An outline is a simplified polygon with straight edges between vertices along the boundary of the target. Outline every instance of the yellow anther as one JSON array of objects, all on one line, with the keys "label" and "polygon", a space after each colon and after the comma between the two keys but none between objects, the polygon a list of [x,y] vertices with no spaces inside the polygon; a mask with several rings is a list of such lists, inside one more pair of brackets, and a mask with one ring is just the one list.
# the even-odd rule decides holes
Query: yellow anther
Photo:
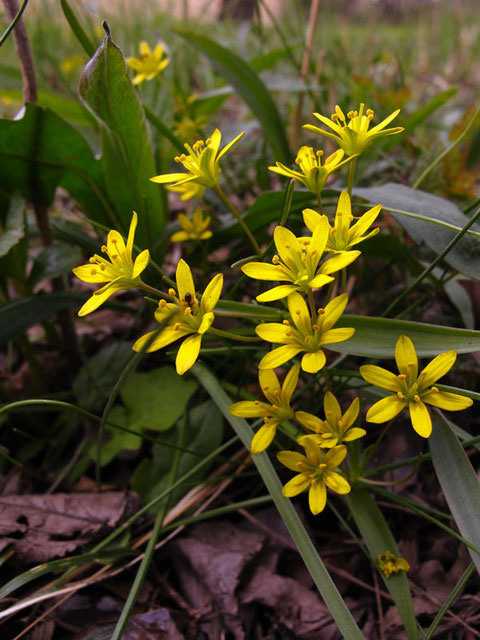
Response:
[{"label": "yellow anther", "polygon": [[301,462],[297,462],[296,465],[297,468],[300,469],[302,468],[302,462],[300,461]]},{"label": "yellow anther", "polygon": [[[205,142],[208,145],[210,145],[212,141],[211,138],[207,138]],[[204,146],[204,142],[202,140],[201,142],[202,146]]]},{"label": "yellow anther", "polygon": [[254,403],[256,406],[259,406],[260,402],[257,400],[255,400]]},{"label": "yellow anther", "polygon": [[168,293],[171,297],[175,297],[176,293],[176,292],[173,288],[169,288]]},{"label": "yellow anther", "polygon": [[414,401],[416,402],[420,402],[420,396],[417,394],[415,394],[414,397]]},{"label": "yellow anther", "polygon": [[298,309],[295,311],[296,315],[301,315],[301,311]]},{"label": "yellow anther", "polygon": [[311,484],[313,487],[317,484],[317,480],[316,478],[312,478],[311,483]]},{"label": "yellow anther", "polygon": [[338,116],[336,114],[332,114],[331,116],[331,120],[335,122],[338,120]]},{"label": "yellow anther", "polygon": [[326,432],[322,434],[322,438],[328,438],[332,437],[332,433],[330,432]]},{"label": "yellow anther", "polygon": [[184,311],[184,314],[188,316],[192,314],[192,309],[190,307],[186,307]]},{"label": "yellow anther", "polygon": [[111,255],[110,257],[112,261],[118,259],[119,256],[116,253],[115,255]]},{"label": "yellow anther", "polygon": [[410,368],[413,368],[415,366],[415,362],[411,362],[413,361],[409,362],[408,362],[407,366]]},{"label": "yellow anther", "polygon": [[281,392],[279,388],[276,388],[273,393],[274,393],[275,397],[279,397]]},{"label": "yellow anther", "polygon": [[406,399],[405,398],[405,396],[402,392],[398,391],[397,393],[397,397],[402,400]]},{"label": "yellow anther", "polygon": [[100,267],[101,271],[105,271],[106,270],[106,266],[103,264],[101,264]]},{"label": "yellow anther", "polygon": [[430,391],[432,391],[436,393],[439,393],[439,389],[437,387],[433,386],[434,387],[431,387]]},{"label": "yellow anther", "polygon": [[180,330],[180,326],[181,326],[179,322],[177,322],[176,324],[175,322],[174,329],[175,331],[179,331]]},{"label": "yellow anther", "polygon": [[96,275],[97,271],[95,268],[92,268],[90,272],[92,276],[95,275]]},{"label": "yellow anther", "polygon": [[317,158],[322,158],[324,155],[324,151],[322,150],[318,150],[316,153],[316,155],[319,157]]},{"label": "yellow anther", "polygon": [[166,300],[162,299],[161,299],[158,304],[158,306],[161,310],[162,309],[167,305]]},{"label": "yellow anther", "polygon": [[292,331],[291,329],[286,332],[286,336],[289,337],[292,335]]},{"label": "yellow anther", "polygon": [[355,112],[352,110],[350,110],[347,114],[347,116],[350,120],[351,119],[355,116]]},{"label": "yellow anther", "polygon": [[325,412],[325,414],[327,418],[332,416],[333,414],[334,413],[330,410],[329,410]]},{"label": "yellow anther", "polygon": [[313,330],[316,331],[318,331],[320,329],[319,325],[315,324],[313,326]]},{"label": "yellow anther", "polygon": [[90,257],[89,260],[89,262],[94,264],[98,261],[93,257]]},{"label": "yellow anther", "polygon": [[290,243],[285,243],[284,246],[286,249],[290,249],[291,246]]},{"label": "yellow anther", "polygon": [[319,463],[319,468],[322,469],[327,468],[327,464],[325,463],[321,463],[320,465]]},{"label": "yellow anther", "polygon": [[114,245],[116,245],[118,241],[116,238],[114,238],[111,240]]},{"label": "yellow anther", "polygon": [[178,163],[182,161],[181,160],[180,155],[179,157],[178,155],[174,157],[174,161]]},{"label": "yellow anther", "polygon": [[367,109],[366,114],[367,116],[371,115],[372,117],[374,116],[374,112],[371,108]]},{"label": "yellow anther", "polygon": [[352,113],[354,113],[353,117],[358,117],[358,111],[356,110]]},{"label": "yellow anther", "polygon": [[304,341],[307,346],[310,342],[310,337],[308,336],[306,337],[305,337]]},{"label": "yellow anther", "polygon": [[403,380],[402,381],[406,379],[406,375],[404,374],[399,374],[398,376],[399,380]]},{"label": "yellow anther", "polygon": [[275,410],[278,410],[279,408],[279,406],[275,404],[272,404],[272,408]]},{"label": "yellow anther", "polygon": [[106,245],[102,245],[101,250],[103,253],[107,253],[108,251],[108,249]]},{"label": "yellow anther", "polygon": [[290,321],[286,319],[284,321],[283,319],[283,324],[286,326],[290,326]]},{"label": "yellow anther", "polygon": [[267,424],[271,421],[270,420],[268,417],[264,417],[264,423]]},{"label": "yellow anther", "polygon": [[272,259],[272,263],[275,265],[278,265],[280,263],[280,259],[278,255],[274,255]]},{"label": "yellow anther", "polygon": [[317,310],[317,314],[320,316],[324,315],[325,314],[325,310],[324,308],[320,308]]}]

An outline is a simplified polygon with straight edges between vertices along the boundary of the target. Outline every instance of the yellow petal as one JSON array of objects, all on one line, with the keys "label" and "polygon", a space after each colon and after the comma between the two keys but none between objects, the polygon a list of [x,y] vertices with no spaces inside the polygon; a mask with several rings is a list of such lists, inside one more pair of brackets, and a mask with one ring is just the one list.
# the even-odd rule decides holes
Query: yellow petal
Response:
[{"label": "yellow petal", "polygon": [[457,355],[456,351],[452,350],[440,354],[437,356],[424,368],[419,377],[420,388],[426,388],[430,386],[447,373],[454,365]]},{"label": "yellow petal", "polygon": [[297,495],[302,492],[309,487],[310,483],[310,479],[303,474],[299,474],[293,478],[283,487],[282,491],[283,497],[292,497]]},{"label": "yellow petal", "polygon": [[282,270],[275,265],[261,262],[251,262],[242,266],[241,270],[249,277],[256,279],[271,281],[280,281],[289,279]]},{"label": "yellow petal", "polygon": [[272,369],[263,369],[259,371],[259,380],[260,386],[264,395],[268,399],[271,404],[278,404],[279,399],[277,395],[275,395],[275,390],[279,394],[281,390],[280,384],[278,379],[275,373]]},{"label": "yellow petal", "polygon": [[235,144],[242,138],[245,133],[245,131],[243,131],[224,147],[217,157],[217,161],[220,160],[223,155]]},{"label": "yellow petal", "polygon": [[97,267],[97,266],[90,263],[90,264],[80,266],[73,269],[72,270],[75,276],[81,280],[88,283],[94,283],[96,284],[110,281],[112,279],[104,274],[106,273]]},{"label": "yellow petal", "polygon": [[298,239],[290,230],[285,227],[278,225],[274,231],[274,240],[277,251],[280,257],[285,264],[291,268],[295,266],[295,263],[292,254],[297,252],[297,254],[302,252],[302,247]]},{"label": "yellow petal", "polygon": [[344,251],[332,257],[327,260],[322,264],[320,269],[322,274],[330,274],[342,269],[349,265],[361,255],[361,252],[357,250],[353,251]]},{"label": "yellow petal", "polygon": [[385,389],[396,392],[400,391],[400,384],[397,376],[387,370],[375,365],[362,365],[359,370],[361,375],[365,381],[372,385]]},{"label": "yellow petal", "polygon": [[347,454],[347,448],[343,444],[332,449],[326,453],[325,458],[325,462],[330,470],[338,467],[345,458]]},{"label": "yellow petal", "polygon": [[[321,221],[321,220],[327,216],[322,215],[311,209],[303,209],[303,217],[305,225],[309,230],[313,233],[316,227]],[[328,217],[327,222],[328,224]]]},{"label": "yellow petal", "polygon": [[[267,302],[279,300],[284,298],[291,294],[292,292],[296,291],[296,287],[293,285],[279,285],[257,296],[256,300],[260,302]],[[279,278],[280,280],[285,278]]]},{"label": "yellow petal", "polygon": [[145,269],[148,265],[150,258],[149,251],[146,249],[140,253],[135,260],[133,267],[132,275],[132,279],[137,278]]},{"label": "yellow petal", "polygon": [[327,487],[339,494],[342,495],[348,494],[351,490],[350,485],[346,479],[338,473],[331,471],[325,475],[325,483]]},{"label": "yellow petal", "polygon": [[176,182],[185,178],[190,174],[184,173],[171,173],[169,174],[163,174],[152,177],[150,181],[162,184],[172,182]]},{"label": "yellow petal", "polygon": [[80,317],[84,316],[94,311],[106,301],[117,289],[111,288],[106,290],[100,294],[95,294],[90,297],[81,308],[78,313]]},{"label": "yellow petal", "polygon": [[307,461],[305,456],[299,452],[289,451],[281,451],[277,453],[277,458],[281,464],[282,464],[293,471],[297,472],[300,464],[304,463]]},{"label": "yellow petal", "polygon": [[325,430],[324,423],[321,419],[307,412],[301,411],[297,411],[295,414],[295,419],[304,427],[313,431],[320,431]]},{"label": "yellow petal", "polygon": [[358,416],[360,406],[360,402],[358,397],[353,400],[351,404],[343,416],[342,423],[344,431],[350,427],[354,423]]},{"label": "yellow petal", "polygon": [[337,421],[341,419],[342,415],[341,408],[336,398],[332,392],[326,391],[324,398],[324,406],[325,416],[329,418],[328,413],[331,413],[333,420]]},{"label": "yellow petal", "polygon": [[137,226],[138,218],[137,213],[133,210],[132,218],[129,229],[126,248],[127,253],[131,256],[132,255],[134,239],[135,231]]},{"label": "yellow petal", "polygon": [[399,399],[396,395],[391,395],[375,403],[368,411],[366,417],[367,422],[370,422],[378,424],[386,422],[392,419],[406,407],[408,401]]},{"label": "yellow petal", "polygon": [[158,334],[152,341],[146,351],[147,352],[152,352],[162,348],[170,344],[188,334],[189,332],[181,329],[177,330],[170,326],[168,326],[159,332],[155,331],[150,332],[138,338],[132,347],[134,351],[141,351],[145,345],[149,342],[152,336]]},{"label": "yellow petal", "polygon": [[186,294],[190,294],[192,301],[195,297],[195,289],[192,274],[190,268],[186,262],[182,259],[180,259],[177,266],[176,273],[176,280],[179,298],[183,301],[185,298]]},{"label": "yellow petal", "polygon": [[294,292],[289,295],[287,301],[290,315],[297,329],[304,335],[309,335],[313,333],[311,319],[309,311],[305,301],[299,293]]},{"label": "yellow petal", "polygon": [[147,57],[151,55],[152,55],[152,53],[150,47],[146,41],[141,41],[139,45],[139,51],[141,56],[143,56]]},{"label": "yellow petal", "polygon": [[278,422],[274,421],[270,421],[269,423],[262,426],[257,432],[254,436],[251,443],[251,453],[256,454],[260,453],[265,450],[266,450],[273,440],[275,436]]},{"label": "yellow petal", "polygon": [[201,308],[203,312],[211,312],[215,307],[220,297],[222,291],[223,285],[223,274],[217,274],[209,283],[205,289],[201,301]]},{"label": "yellow petal", "polygon": [[315,484],[311,484],[309,492],[309,506],[311,511],[313,515],[316,515],[324,510],[326,503],[327,496],[326,493],[326,487],[322,480],[318,480]]},{"label": "yellow petal", "polygon": [[250,418],[261,417],[267,417],[272,415],[272,407],[265,403],[250,401],[241,401],[231,404],[228,408],[229,412],[236,417]]},{"label": "yellow petal", "polygon": [[176,359],[176,370],[178,375],[182,375],[192,367],[198,357],[201,344],[201,335],[196,334],[186,338],[180,346]]},{"label": "yellow petal", "polygon": [[454,411],[463,410],[469,408],[473,403],[473,399],[461,395],[448,392],[432,390],[426,393],[422,393],[421,400],[431,405],[442,409]]},{"label": "yellow petal", "polygon": [[419,402],[408,402],[410,416],[414,430],[422,437],[427,438],[431,435],[432,429],[432,422],[428,410],[423,402],[419,400]]},{"label": "yellow petal", "polygon": [[334,329],[331,329],[322,335],[321,342],[322,345],[339,343],[349,339],[353,336],[355,332],[355,328],[338,328]]},{"label": "yellow petal", "polygon": [[285,401],[289,403],[292,396],[296,388],[298,382],[300,367],[298,364],[292,367],[286,376],[283,383],[282,390],[282,394]]},{"label": "yellow petal", "polygon": [[215,317],[213,313],[212,312],[208,312],[203,314],[202,319],[200,325],[197,330],[197,334],[201,335],[205,334],[213,323]]},{"label": "yellow petal", "polygon": [[323,351],[320,350],[314,353],[305,353],[302,358],[301,367],[305,372],[310,373],[316,373],[325,366],[326,361],[326,357]]},{"label": "yellow petal", "polygon": [[255,328],[255,331],[260,338],[269,342],[278,343],[284,343],[288,341],[287,333],[292,330],[288,326],[278,323],[262,323]]},{"label": "yellow petal", "polygon": [[324,331],[328,330],[336,323],[343,313],[347,305],[348,301],[348,296],[346,293],[332,299],[325,307],[325,313],[323,317],[322,327]]},{"label": "yellow petal", "polygon": [[407,376],[407,384],[412,384],[416,379],[418,375],[418,361],[414,346],[411,340],[406,335],[401,335],[397,341],[395,349],[395,359],[400,373]]},{"label": "yellow petal", "polygon": [[278,367],[286,362],[299,353],[301,349],[297,347],[289,345],[284,345],[286,346],[279,347],[268,353],[263,357],[259,364],[259,369],[269,369]]},{"label": "yellow petal", "polygon": [[366,430],[362,428],[355,427],[353,428],[348,430],[346,434],[342,437],[343,442],[348,442],[353,441],[366,435]]}]

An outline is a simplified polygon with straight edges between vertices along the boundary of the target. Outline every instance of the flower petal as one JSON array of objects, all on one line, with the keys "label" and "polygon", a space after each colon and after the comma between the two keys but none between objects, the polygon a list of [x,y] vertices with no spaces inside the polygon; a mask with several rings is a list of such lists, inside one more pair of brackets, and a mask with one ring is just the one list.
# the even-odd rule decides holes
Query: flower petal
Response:
[{"label": "flower petal", "polygon": [[396,392],[400,391],[400,384],[397,376],[387,370],[375,365],[364,365],[360,367],[360,373],[364,380],[370,384],[385,389]]},{"label": "flower petal", "polygon": [[331,416],[333,420],[337,421],[341,419],[342,415],[341,408],[336,398],[332,392],[326,391],[324,398],[324,407],[325,415],[327,418]]},{"label": "flower petal", "polygon": [[294,292],[289,295],[287,301],[290,315],[295,325],[302,335],[311,335],[313,332],[311,319],[309,311],[305,301],[299,293]]},{"label": "flower petal", "polygon": [[409,387],[417,378],[418,374],[418,361],[415,349],[411,340],[408,336],[402,335],[398,339],[395,348],[395,359],[400,373],[407,376],[407,383]]},{"label": "flower petal", "polygon": [[180,259],[177,266],[176,273],[176,281],[177,285],[178,293],[180,300],[184,300],[187,293],[192,297],[192,301],[195,297],[195,290],[194,283],[190,267],[188,265],[183,259]]},{"label": "flower petal", "polygon": [[325,366],[326,361],[326,357],[323,351],[320,350],[314,353],[305,353],[302,358],[301,367],[305,372],[310,373],[316,373]]},{"label": "flower petal", "polygon": [[298,354],[301,350],[301,348],[290,345],[284,345],[266,354],[259,363],[259,369],[268,369],[275,368],[280,366]]},{"label": "flower petal", "polygon": [[205,289],[201,299],[201,308],[204,313],[213,311],[220,297],[222,291],[223,285],[223,274],[217,274],[209,283]]},{"label": "flower petal", "polygon": [[140,253],[135,260],[133,267],[132,274],[132,279],[137,278],[145,269],[148,265],[150,258],[149,250],[146,249]]},{"label": "flower petal", "polygon": [[138,218],[137,212],[133,211],[132,219],[130,224],[128,236],[127,240],[126,249],[127,253],[131,256],[132,255],[134,239],[135,231],[137,226]]},{"label": "flower petal", "polygon": [[338,296],[333,299],[326,305],[322,323],[322,327],[323,331],[330,329],[336,323],[343,313],[347,305],[348,301],[348,295],[345,293]]},{"label": "flower petal", "polygon": [[176,359],[176,370],[178,375],[182,375],[191,368],[197,359],[200,350],[202,335],[196,334],[188,337],[183,341],[179,348]]},{"label": "flower petal", "polygon": [[181,329],[177,330],[170,326],[166,326],[162,331],[153,331],[146,334],[137,339],[132,348],[136,352],[141,351],[145,344],[149,342],[151,336],[158,334],[153,340],[145,352],[152,352],[162,348],[170,344],[188,334],[189,332]]},{"label": "flower petal", "polygon": [[287,335],[291,330],[291,328],[285,325],[278,323],[263,323],[255,327],[255,331],[260,338],[269,342],[282,344],[288,342],[289,336]]},{"label": "flower petal", "polygon": [[231,404],[228,408],[229,412],[236,417],[250,418],[263,417],[267,417],[272,415],[272,407],[264,403],[257,401],[241,401]]},{"label": "flower petal", "polygon": [[432,429],[432,422],[427,408],[422,401],[408,403],[410,416],[414,430],[422,437],[427,438],[431,435]]},{"label": "flower petal", "polygon": [[163,174],[152,177],[150,181],[161,184],[177,182],[178,181],[189,176],[189,174],[184,172],[185,173],[177,173]]},{"label": "flower petal", "polygon": [[344,431],[350,427],[355,421],[357,419],[360,407],[360,402],[357,396],[352,402],[341,420]]},{"label": "flower petal", "polygon": [[326,453],[325,458],[325,462],[330,470],[338,467],[345,458],[347,454],[347,448],[343,444],[332,449]]},{"label": "flower petal", "polygon": [[224,154],[235,144],[242,138],[245,133],[245,131],[243,131],[224,147],[218,155],[217,157],[217,161],[219,161]]},{"label": "flower petal", "polygon": [[466,409],[473,405],[473,400],[465,396],[448,392],[438,391],[433,389],[428,392],[421,395],[421,400],[431,405],[442,409],[454,411]]},{"label": "flower petal", "polygon": [[302,492],[309,487],[310,483],[310,479],[303,474],[299,474],[293,478],[283,487],[282,491],[283,497],[292,497],[297,495]]},{"label": "flower petal", "polygon": [[279,285],[257,296],[256,300],[260,302],[267,302],[274,301],[285,298],[292,293],[296,291],[296,287],[293,285]]},{"label": "flower petal", "polygon": [[337,493],[341,495],[348,494],[351,490],[351,486],[345,478],[339,474],[331,471],[332,472],[326,473],[324,478],[326,486]]},{"label": "flower petal", "polygon": [[283,400],[288,404],[297,386],[299,376],[300,366],[297,364],[292,367],[289,371],[284,380],[282,387],[282,392]]},{"label": "flower petal", "polygon": [[320,268],[321,273],[326,274],[330,274],[342,269],[349,265],[361,255],[361,251],[356,250],[352,251],[344,251],[334,256],[323,262]]},{"label": "flower petal", "polygon": [[430,386],[447,373],[453,366],[457,356],[457,352],[453,350],[438,354],[423,370],[420,374],[418,382],[420,383],[420,389],[424,389]]},{"label": "flower petal", "polygon": [[366,435],[366,430],[362,428],[355,427],[348,430],[344,436],[343,434],[342,441],[347,442],[353,441]]},{"label": "flower petal", "polygon": [[253,438],[251,444],[251,450],[252,454],[257,454],[267,449],[275,437],[276,431],[278,425],[278,421],[269,421],[268,424],[263,425],[256,433]]},{"label": "flower petal", "polygon": [[114,292],[119,289],[112,287],[107,289],[100,294],[93,294],[84,304],[81,308],[78,313],[79,316],[82,317],[92,312],[102,305]]},{"label": "flower petal", "polygon": [[380,400],[370,407],[367,413],[366,418],[367,422],[370,422],[378,424],[386,422],[392,419],[402,411],[407,405],[407,401],[399,399],[396,395],[391,395]]},{"label": "flower petal", "polygon": [[327,495],[326,491],[326,487],[323,480],[317,480],[314,485],[313,481],[310,486],[309,495],[309,506],[311,511],[313,515],[316,515],[324,510],[326,503]]},{"label": "flower petal", "polygon": [[299,452],[289,451],[281,451],[277,453],[277,458],[281,464],[285,466],[289,469],[293,471],[298,472],[299,466],[307,461],[305,456]]},{"label": "flower petal", "polygon": [[95,283],[95,284],[107,282],[111,280],[111,277],[107,276],[105,271],[103,271],[90,263],[90,264],[83,265],[76,267],[72,270],[75,276],[81,280],[88,283]]},{"label": "flower petal", "polygon": [[280,281],[289,280],[289,278],[281,268],[273,264],[258,262],[251,262],[242,266],[241,270],[249,277],[256,279],[271,281]]},{"label": "flower petal", "polygon": [[[321,221],[324,218],[326,218],[326,216],[320,214],[312,209],[307,208],[303,210],[303,219],[306,227],[313,233],[316,227]],[[327,220],[328,223],[328,217]]]},{"label": "flower petal", "polygon": [[331,329],[322,335],[321,342],[322,345],[338,343],[347,340],[353,336],[355,332],[355,328],[338,328],[334,329]]},{"label": "flower petal", "polygon": [[[274,404],[278,404],[281,390],[280,384],[278,378],[275,373],[272,369],[263,369],[259,371],[259,381],[262,392],[272,405]],[[275,390],[278,393],[275,396]]]}]

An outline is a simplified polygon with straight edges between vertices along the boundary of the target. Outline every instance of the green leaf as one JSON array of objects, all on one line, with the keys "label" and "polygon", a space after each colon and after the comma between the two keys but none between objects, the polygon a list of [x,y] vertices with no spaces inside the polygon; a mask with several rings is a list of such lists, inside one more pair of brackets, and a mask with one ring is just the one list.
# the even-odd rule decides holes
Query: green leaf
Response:
[{"label": "green leaf", "polygon": [[[67,98],[43,91],[39,91],[37,98],[37,106],[46,107],[57,115],[81,127],[91,127],[95,124],[95,120],[87,109],[81,104]],[[0,91],[0,98],[5,98],[16,101],[20,104],[23,102],[23,91],[20,89],[5,89]]]},{"label": "green leaf", "polygon": [[148,180],[157,173],[143,107],[137,92],[130,81],[122,52],[107,34],[93,57],[86,66],[80,79],[79,88],[81,98],[97,118],[101,126],[102,144],[102,159],[107,193],[114,204],[122,223],[122,231],[127,231],[132,215],[132,211],[136,211],[140,219],[137,231],[136,240],[139,246],[152,248],[164,226],[166,213],[163,207],[158,186]]},{"label": "green leaf", "polygon": [[58,311],[71,308],[80,304],[86,300],[84,295],[65,292],[53,292],[55,293],[41,294],[30,297],[26,297],[0,306],[0,344],[7,342],[35,325],[40,323],[57,313]]},{"label": "green leaf", "polygon": [[197,388],[197,384],[194,380],[177,375],[173,367],[161,367],[145,373],[134,373],[130,376],[123,389],[121,395],[127,410],[129,422],[129,427],[137,431],[144,429],[162,431],[170,429],[180,416],[184,414],[189,398]]},{"label": "green leaf", "polygon": [[275,159],[287,164],[292,160],[284,125],[275,102],[263,82],[249,64],[237,55],[233,51],[218,44],[206,36],[191,31],[177,30],[176,32],[190,44],[209,57],[218,73],[228,82],[232,85],[251,110],[260,123],[266,140],[272,148]]},{"label": "green leaf", "polygon": [[[183,476],[201,460],[217,448],[221,443],[223,432],[223,421],[220,413],[212,401],[207,401],[193,408],[188,415],[184,438],[185,446],[190,451],[181,453],[177,476]],[[163,447],[161,442],[153,446],[153,458],[143,460],[136,469],[132,478],[132,487],[142,498],[145,504],[168,488],[171,483],[170,472],[175,454],[175,448],[177,444],[181,425],[177,424],[173,430],[161,435],[161,440],[166,443]],[[208,467],[191,477],[188,485],[180,486],[173,492],[170,498],[170,504],[175,504],[194,486],[206,475]]]},{"label": "green leaf", "polygon": [[403,123],[406,133],[410,133],[417,126],[425,120],[429,116],[455,96],[458,91],[458,87],[453,87],[437,94],[419,109],[409,116]]},{"label": "green leaf", "polygon": [[95,47],[79,22],[71,8],[67,0],[61,0],[61,6],[64,14],[73,32],[89,57],[93,56],[95,52]]},{"label": "green leaf", "polygon": [[[90,461],[95,461],[99,460],[101,467],[111,462],[117,455],[126,450],[134,451],[139,449],[142,444],[142,438],[141,433],[136,434],[129,431],[124,431],[107,425],[107,431],[111,432],[111,436],[109,440],[100,444],[100,457],[98,458],[97,443],[92,443],[89,452]],[[128,415],[124,407],[117,406],[112,409],[109,415],[109,421],[116,426],[129,428]]]},{"label": "green leaf", "polygon": [[47,247],[36,256],[28,280],[28,286],[32,288],[42,281],[47,280],[63,275],[71,270],[81,259],[81,253],[77,248],[62,244],[56,244]]},{"label": "green leaf", "polygon": [[431,357],[447,350],[453,349],[460,353],[470,353],[480,350],[480,331],[466,330],[410,321],[381,318],[345,315],[337,322],[336,327],[352,327],[356,329],[354,336],[345,342],[327,345],[327,349],[359,356],[377,358],[393,358],[396,341],[400,335],[407,335],[414,344],[417,354],[421,357]]},{"label": "green leaf", "polygon": [[[342,598],[316,550],[291,502],[282,495],[282,485],[267,453],[264,452],[251,457],[279,512],[301,556],[329,610],[344,637],[350,640],[361,640],[363,636],[346,604]],[[252,429],[244,419],[233,416],[228,410],[231,400],[213,374],[205,367],[196,363],[191,371],[209,394],[225,418],[235,431],[245,447],[249,449],[253,435]]]},{"label": "green leaf", "polygon": [[[460,532],[464,538],[476,546],[480,548],[480,488],[476,474],[462,446],[453,432],[451,423],[438,410],[433,420],[434,424],[432,434],[429,439],[429,444],[435,471],[452,514]],[[468,548],[469,552],[478,572],[480,572],[480,555]]]},{"label": "green leaf", "polygon": [[74,379],[72,389],[77,398],[78,402],[82,407],[93,411],[100,410],[105,404],[106,399],[114,386],[121,373],[131,359],[133,353],[131,343],[125,342],[118,342],[103,348],[85,362]]},{"label": "green leaf", "polygon": [[115,215],[106,197],[101,164],[95,157],[86,141],[77,130],[50,110],[27,103],[23,118],[19,120],[0,120],[0,188],[10,194],[17,190],[29,202],[45,206],[49,206],[53,200],[57,186],[63,187],[90,217],[106,224],[115,223]]},{"label": "green leaf", "polygon": [[4,256],[9,252],[11,248],[18,244],[25,234],[23,212],[23,201],[17,196],[13,196],[10,202],[10,205],[7,211],[1,235],[0,236],[0,257]]},{"label": "green leaf", "polygon": [[[377,556],[389,551],[398,556],[400,555],[394,538],[377,504],[366,491],[353,488],[347,498],[347,502],[354,519],[368,549],[371,559],[375,565]],[[411,595],[406,575],[403,570],[398,573],[393,574],[387,579],[380,573],[395,603],[405,629],[406,637],[410,640],[418,640],[418,633]]]},{"label": "green leaf", "polygon": [[[389,212],[407,231],[412,238],[419,244],[421,240],[438,255],[444,249],[456,234],[470,219],[453,203],[443,198],[404,185],[393,183],[388,183],[378,187],[357,188],[353,190],[354,195],[367,199],[370,203],[383,205]],[[480,235],[476,235],[467,232],[445,257],[445,261],[461,273],[476,279],[480,279]],[[432,222],[409,217],[410,213],[430,218]],[[457,227],[457,231],[435,223],[436,221]],[[480,234],[480,225],[474,224],[471,228],[476,234]]]}]

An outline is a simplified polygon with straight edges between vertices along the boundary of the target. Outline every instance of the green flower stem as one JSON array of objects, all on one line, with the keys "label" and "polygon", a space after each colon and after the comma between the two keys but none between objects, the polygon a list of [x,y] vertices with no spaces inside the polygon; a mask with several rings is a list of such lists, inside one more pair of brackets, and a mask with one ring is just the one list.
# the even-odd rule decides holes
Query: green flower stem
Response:
[{"label": "green flower stem", "polygon": [[372,446],[370,451],[367,456],[362,466],[365,469],[368,465],[376,452],[380,444],[388,432],[388,431],[393,423],[393,419],[388,422],[380,433],[376,441]]},{"label": "green flower stem", "polygon": [[[156,545],[160,536],[164,519],[168,508],[171,494],[165,498],[157,515],[145,553],[126,601],[116,625],[115,629],[112,635],[112,640],[121,640],[131,612],[136,601],[152,561]],[[177,449],[175,455],[168,482],[169,488],[174,484],[177,476],[181,454],[181,450]],[[183,420],[179,435],[177,442],[178,447],[182,448],[187,421],[186,415]]]},{"label": "green flower stem", "polygon": [[226,331],[221,330],[211,327],[207,331],[208,334],[216,335],[228,339],[236,340],[244,342],[261,342],[262,339],[258,337],[248,336],[244,336]]},{"label": "green flower stem", "polygon": [[17,23],[20,19],[28,3],[28,0],[24,0],[21,6],[7,28],[4,32],[0,38],[0,46],[2,46],[14,28]]},{"label": "green flower stem", "polygon": [[322,370],[322,374],[324,378],[326,390],[328,391],[332,391],[332,386],[330,376],[328,371],[327,366],[324,366]]},{"label": "green flower stem", "polygon": [[347,274],[346,267],[341,270],[341,294],[345,293],[346,292],[347,278]]},{"label": "green flower stem", "polygon": [[351,200],[352,194],[354,176],[356,165],[357,158],[354,158],[349,164],[348,184],[347,189]]},{"label": "green flower stem", "polygon": [[256,255],[260,255],[261,251],[259,246],[255,238],[238,211],[230,200],[221,189],[217,184],[213,189],[234,216],[238,221],[241,226],[249,239],[255,251]]},{"label": "green flower stem", "polygon": [[320,214],[323,214],[323,210],[322,203],[321,195],[320,193],[316,193],[316,197],[319,211]]},{"label": "green flower stem", "polygon": [[141,283],[138,287],[146,291],[162,298],[169,299],[170,299],[170,296],[159,290],[149,285],[142,282]]}]

